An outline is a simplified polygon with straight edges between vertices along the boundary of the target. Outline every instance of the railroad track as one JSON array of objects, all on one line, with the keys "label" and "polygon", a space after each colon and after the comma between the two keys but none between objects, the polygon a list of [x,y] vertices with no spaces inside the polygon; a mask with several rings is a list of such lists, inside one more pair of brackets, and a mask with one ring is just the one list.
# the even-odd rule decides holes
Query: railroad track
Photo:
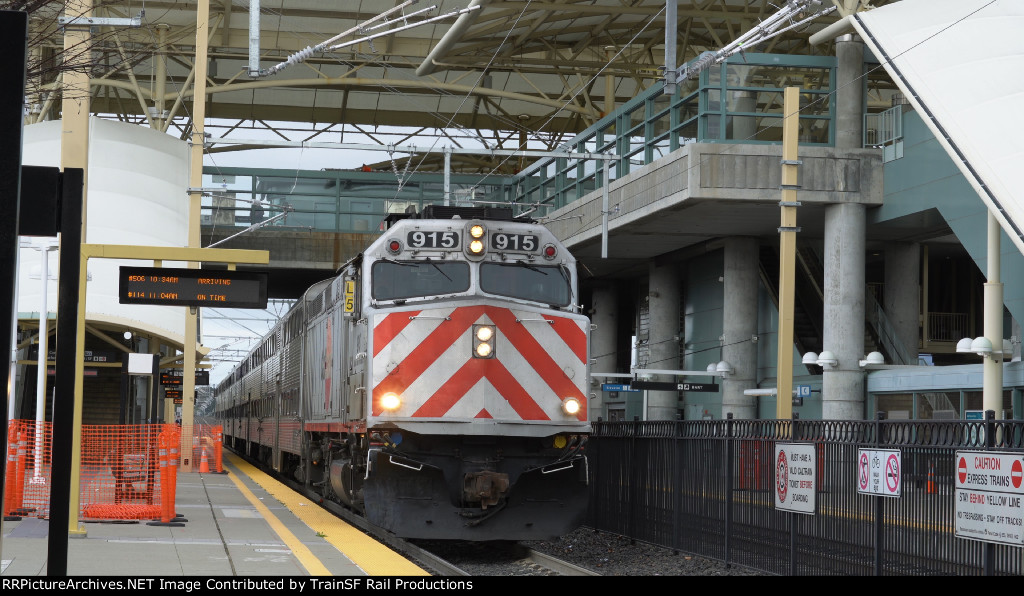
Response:
[{"label": "railroad track", "polygon": [[516,543],[470,543],[458,541],[409,541],[398,537],[371,524],[354,512],[337,503],[323,500],[320,495],[294,480],[280,476],[276,472],[243,454],[230,450],[278,481],[384,544],[414,560],[436,576],[536,575],[541,576],[598,576],[599,574]]}]

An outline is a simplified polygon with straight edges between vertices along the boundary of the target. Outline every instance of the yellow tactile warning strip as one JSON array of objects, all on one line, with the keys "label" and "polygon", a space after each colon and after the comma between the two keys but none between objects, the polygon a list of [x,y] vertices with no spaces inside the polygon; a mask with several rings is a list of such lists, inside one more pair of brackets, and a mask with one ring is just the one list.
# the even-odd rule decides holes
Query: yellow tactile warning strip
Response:
[{"label": "yellow tactile warning strip", "polygon": [[[226,449],[224,454],[238,470],[246,475],[284,505],[294,514],[370,576],[428,576],[428,573],[389,548],[375,540],[269,476]],[[231,475],[232,480],[237,484],[305,567],[313,575],[331,575],[316,558],[250,491],[245,488],[237,477]]]}]

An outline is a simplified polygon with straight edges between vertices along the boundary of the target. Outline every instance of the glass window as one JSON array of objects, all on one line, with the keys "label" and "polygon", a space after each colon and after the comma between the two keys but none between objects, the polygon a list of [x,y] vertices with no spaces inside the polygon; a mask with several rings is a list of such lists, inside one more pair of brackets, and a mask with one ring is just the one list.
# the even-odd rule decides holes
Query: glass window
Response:
[{"label": "glass window", "polygon": [[570,286],[568,273],[559,266],[536,266],[523,263],[514,264],[482,263],[480,269],[480,287],[483,292],[534,301],[556,306],[567,306],[570,301]]},{"label": "glass window", "polygon": [[469,289],[469,264],[464,262],[413,261],[379,261],[373,264],[371,274],[371,289],[372,297],[377,300],[391,300],[459,293]]}]

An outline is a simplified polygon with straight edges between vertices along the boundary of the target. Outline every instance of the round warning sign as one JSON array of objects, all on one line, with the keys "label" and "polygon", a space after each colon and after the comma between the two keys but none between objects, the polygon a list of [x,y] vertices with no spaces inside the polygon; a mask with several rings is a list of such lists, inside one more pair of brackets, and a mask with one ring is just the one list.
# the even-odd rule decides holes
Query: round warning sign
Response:
[{"label": "round warning sign", "polygon": [[886,458],[885,479],[886,488],[889,493],[898,493],[900,482],[900,467],[899,456],[896,454],[891,454]]},{"label": "round warning sign", "polygon": [[776,481],[777,494],[779,503],[785,503],[788,491],[788,466],[785,451],[780,451],[777,458]]},{"label": "round warning sign", "polygon": [[814,514],[816,507],[816,450],[814,444],[776,444],[776,482],[775,505],[777,509],[798,513]]},{"label": "round warning sign", "polygon": [[901,452],[897,450],[860,449],[858,453],[858,493],[871,494],[892,497],[899,497],[901,489]]}]

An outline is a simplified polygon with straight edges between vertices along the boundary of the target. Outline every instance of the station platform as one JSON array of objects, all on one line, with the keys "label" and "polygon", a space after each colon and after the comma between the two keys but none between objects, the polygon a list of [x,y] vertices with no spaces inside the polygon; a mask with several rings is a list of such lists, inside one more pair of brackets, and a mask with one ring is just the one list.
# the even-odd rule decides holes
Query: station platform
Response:
[{"label": "station platform", "polygon": [[[147,522],[83,522],[84,535],[75,534],[67,543],[67,576],[109,577],[114,576],[146,577],[293,576],[429,576],[428,572],[385,545],[303,497],[225,449],[222,473],[186,473],[178,475],[175,511],[178,517],[174,525],[158,525]],[[15,577],[48,576],[49,520],[29,517],[3,522],[2,553],[2,578]]]}]

